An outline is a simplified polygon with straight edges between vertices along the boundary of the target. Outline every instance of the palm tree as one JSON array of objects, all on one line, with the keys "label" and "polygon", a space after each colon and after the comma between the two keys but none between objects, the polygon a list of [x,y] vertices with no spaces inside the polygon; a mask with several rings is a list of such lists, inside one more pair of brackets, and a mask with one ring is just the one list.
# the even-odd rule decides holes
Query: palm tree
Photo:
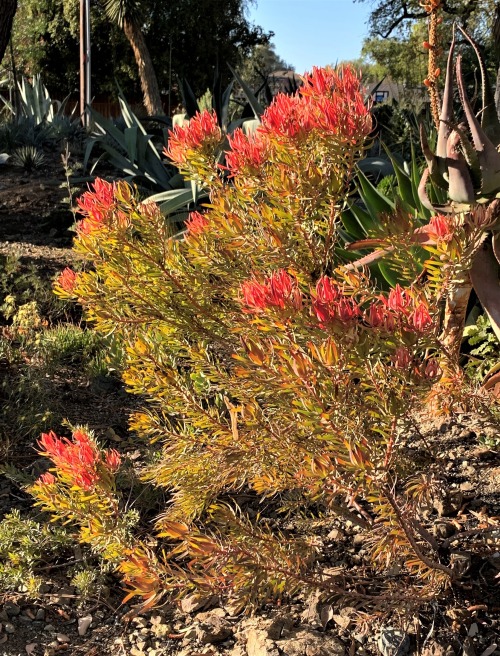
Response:
[{"label": "palm tree", "polygon": [[17,8],[17,0],[2,0],[1,4],[0,19],[0,63],[2,60],[10,39],[13,21]]},{"label": "palm tree", "polygon": [[123,29],[124,33],[130,44],[134,53],[144,98],[144,104],[148,115],[164,115],[160,94],[158,82],[149,51],[141,27],[141,0],[105,0],[104,7],[109,18]]}]

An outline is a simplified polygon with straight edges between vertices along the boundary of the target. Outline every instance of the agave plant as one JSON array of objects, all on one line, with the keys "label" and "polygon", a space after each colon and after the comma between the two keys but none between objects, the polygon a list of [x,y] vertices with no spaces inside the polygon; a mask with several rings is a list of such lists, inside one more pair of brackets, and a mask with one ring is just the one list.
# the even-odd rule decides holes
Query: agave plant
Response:
[{"label": "agave plant", "polygon": [[16,119],[26,118],[36,126],[45,123],[50,123],[65,116],[67,104],[70,96],[68,95],[62,102],[52,99],[46,87],[43,83],[41,76],[39,74],[34,76],[31,82],[24,77],[18,85],[19,88],[20,114],[17,114],[13,105],[7,100],[1,97],[0,99]]}]

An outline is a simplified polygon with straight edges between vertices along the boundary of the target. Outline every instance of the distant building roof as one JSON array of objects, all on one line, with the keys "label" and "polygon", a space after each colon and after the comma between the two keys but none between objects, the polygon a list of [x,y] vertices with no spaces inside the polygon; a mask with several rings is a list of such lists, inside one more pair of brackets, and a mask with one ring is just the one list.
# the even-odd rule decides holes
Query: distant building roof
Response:
[{"label": "distant building roof", "polygon": [[[366,87],[368,95],[373,95],[378,96],[379,101],[388,100],[394,100],[399,101],[400,97],[400,89],[399,85],[389,78],[385,78],[380,82],[367,83]],[[373,97],[376,102],[378,97]]]}]

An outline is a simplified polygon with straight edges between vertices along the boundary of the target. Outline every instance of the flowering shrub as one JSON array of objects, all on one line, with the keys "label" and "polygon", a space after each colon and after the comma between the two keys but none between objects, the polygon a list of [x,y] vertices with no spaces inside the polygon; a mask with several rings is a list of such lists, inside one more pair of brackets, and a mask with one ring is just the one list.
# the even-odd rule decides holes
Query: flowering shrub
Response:
[{"label": "flowering shrub", "polygon": [[[412,408],[441,376],[437,310],[424,284],[397,287],[384,294],[375,288],[367,272],[353,271],[336,261],[338,220],[354,169],[372,125],[357,77],[352,70],[314,69],[295,96],[278,95],[262,117],[262,125],[252,136],[237,132],[231,137],[224,170],[217,162],[221,136],[212,116],[204,113],[172,133],[167,153],[187,176],[208,186],[211,200],[204,213],[192,213],[182,237],[173,238],[159,210],[140,203],[127,183],[97,183],[79,203],[83,214],[75,247],[93,266],[73,276],[64,271],[55,287],[59,296],[78,299],[99,332],[116,335],[125,345],[124,380],[130,391],[149,398],[149,406],[132,417],[131,428],[161,446],[161,452],[143,470],[144,481],[166,489],[171,496],[156,525],[165,558],[131,542],[119,565],[130,591],[153,603],[164,593],[181,594],[192,588],[221,592],[232,589],[242,604],[310,584],[340,596],[348,591],[325,578],[315,566],[315,546],[299,535],[285,537],[261,521],[250,522],[237,502],[242,490],[261,501],[271,498],[278,507],[343,514],[372,531],[374,567],[383,569],[395,554],[405,562],[408,573],[426,577],[434,585],[454,576],[416,529],[411,515],[423,494],[413,496],[397,483],[402,467],[401,430]],[[53,490],[85,505],[71,511],[85,525],[91,497],[104,505],[94,514],[119,523],[112,484],[117,455],[103,454],[77,433],[72,444],[45,435],[40,445],[54,460],[56,481],[41,479],[32,490],[46,508],[61,517],[58,503],[51,501]],[[446,242],[447,226],[436,219],[430,229]]]}]

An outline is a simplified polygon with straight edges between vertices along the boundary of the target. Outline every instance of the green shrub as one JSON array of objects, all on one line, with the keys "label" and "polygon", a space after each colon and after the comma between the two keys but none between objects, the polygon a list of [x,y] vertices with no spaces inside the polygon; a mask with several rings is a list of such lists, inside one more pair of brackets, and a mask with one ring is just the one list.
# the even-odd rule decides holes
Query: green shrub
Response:
[{"label": "green shrub", "polygon": [[[144,608],[157,604],[164,595],[181,596],[191,591],[232,595],[239,608],[312,586],[331,596],[352,596],[358,604],[376,602],[323,573],[321,546],[298,529],[290,531],[277,518],[343,516],[370,532],[371,578],[396,591],[392,599],[431,597],[461,575],[448,564],[449,546],[427,538],[418,510],[430,502],[432,479],[405,456],[405,435],[412,411],[448,385],[463,397],[460,379],[440,347],[438,302],[443,292],[439,265],[430,280],[381,292],[366,273],[344,265],[336,258],[337,232],[355,163],[361,154],[372,123],[352,70],[315,69],[295,96],[278,95],[262,117],[262,126],[250,136],[237,129],[228,139],[225,174],[221,175],[218,156],[225,137],[214,115],[206,112],[172,131],[168,153],[185,176],[210,190],[210,205],[190,215],[184,236],[173,238],[157,206],[139,201],[128,184],[99,181],[78,201],[85,217],[77,226],[76,250],[94,266],[80,273],[65,269],[55,287],[60,297],[78,299],[99,334],[113,334],[124,348],[123,378],[130,391],[150,402],[132,417],[131,428],[151,441],[155,450],[142,467],[143,481],[169,495],[156,524],[156,535],[148,541],[129,527],[107,452],[79,430],[70,441],[44,434],[42,451],[55,463],[50,475],[39,480],[30,490],[43,508],[80,528],[80,539],[117,564],[128,592],[126,600],[138,595]],[[403,569],[404,591],[387,581],[386,568],[396,561]],[[399,236],[406,246],[417,225],[409,219]],[[441,263],[441,246],[431,243],[429,264]]]}]

